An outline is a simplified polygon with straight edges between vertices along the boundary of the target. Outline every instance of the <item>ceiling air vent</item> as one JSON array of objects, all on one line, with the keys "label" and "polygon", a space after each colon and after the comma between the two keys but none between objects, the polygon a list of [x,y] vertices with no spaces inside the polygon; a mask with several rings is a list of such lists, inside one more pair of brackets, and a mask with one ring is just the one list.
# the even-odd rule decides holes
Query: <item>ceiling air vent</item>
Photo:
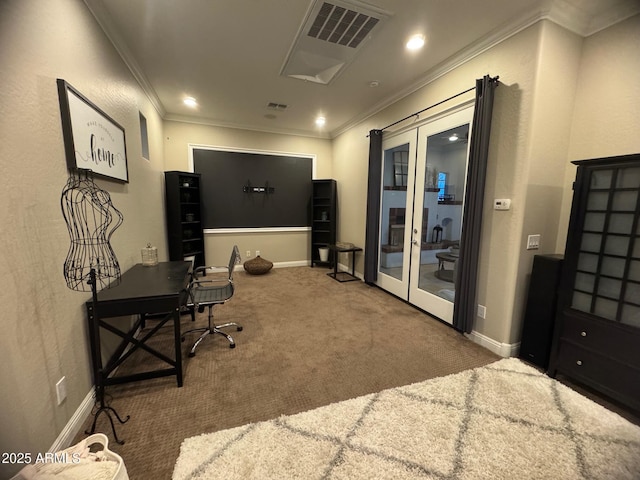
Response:
[{"label": "ceiling air vent", "polygon": [[271,110],[282,111],[286,110],[288,107],[288,105],[279,103],[271,102],[269,102],[267,106],[267,108]]},{"label": "ceiling air vent", "polygon": [[371,36],[374,28],[379,29],[382,22],[388,18],[391,14],[360,2],[350,1],[330,1],[315,0],[311,9],[301,28],[280,74],[287,76],[317,83],[327,84],[336,77],[338,73],[348,65]]}]

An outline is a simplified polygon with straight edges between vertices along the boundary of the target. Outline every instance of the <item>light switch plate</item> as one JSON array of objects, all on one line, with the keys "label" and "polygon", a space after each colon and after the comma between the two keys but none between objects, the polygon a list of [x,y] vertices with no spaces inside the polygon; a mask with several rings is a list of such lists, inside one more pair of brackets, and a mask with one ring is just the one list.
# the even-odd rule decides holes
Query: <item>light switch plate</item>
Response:
[{"label": "light switch plate", "polygon": [[530,235],[528,236],[527,245],[527,250],[538,249],[540,245],[540,234],[533,234],[535,235]]}]

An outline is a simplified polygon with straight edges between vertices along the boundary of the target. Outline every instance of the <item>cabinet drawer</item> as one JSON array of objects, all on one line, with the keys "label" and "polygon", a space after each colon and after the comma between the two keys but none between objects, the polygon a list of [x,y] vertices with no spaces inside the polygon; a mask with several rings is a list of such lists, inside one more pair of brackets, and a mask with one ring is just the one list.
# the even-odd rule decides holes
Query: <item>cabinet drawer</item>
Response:
[{"label": "cabinet drawer", "polygon": [[558,370],[567,375],[623,401],[628,404],[635,405],[635,409],[640,407],[640,370],[625,365],[570,343],[562,341],[560,345],[558,360]]},{"label": "cabinet drawer", "polygon": [[561,338],[581,347],[596,351],[604,356],[635,367],[640,368],[640,330],[622,325],[615,322],[581,317],[565,312],[562,329]]}]

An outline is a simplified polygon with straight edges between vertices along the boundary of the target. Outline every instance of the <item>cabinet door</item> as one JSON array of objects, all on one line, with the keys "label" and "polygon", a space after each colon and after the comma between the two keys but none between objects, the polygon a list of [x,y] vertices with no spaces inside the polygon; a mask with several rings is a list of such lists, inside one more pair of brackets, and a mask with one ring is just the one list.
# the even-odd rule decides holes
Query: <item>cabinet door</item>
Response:
[{"label": "cabinet door", "polygon": [[635,409],[640,408],[638,397],[640,379],[640,155],[576,162],[578,166],[560,293],[560,301],[549,373],[553,376],[559,372],[569,376]]},{"label": "cabinet door", "polygon": [[640,247],[639,234],[640,166],[626,166],[603,167],[588,169],[583,180],[585,193],[581,200],[585,207],[579,212],[580,221],[573,243],[575,255],[575,274],[572,280],[570,307],[576,310],[592,314],[598,317],[640,328]]}]

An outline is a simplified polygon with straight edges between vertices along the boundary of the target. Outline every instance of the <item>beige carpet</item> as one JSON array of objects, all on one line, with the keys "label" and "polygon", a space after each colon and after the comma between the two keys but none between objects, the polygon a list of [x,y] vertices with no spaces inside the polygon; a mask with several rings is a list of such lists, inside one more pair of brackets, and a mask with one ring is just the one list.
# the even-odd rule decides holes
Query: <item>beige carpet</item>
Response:
[{"label": "beige carpet", "polygon": [[[132,417],[125,425],[117,425],[118,434],[126,443],[121,446],[114,443],[110,425],[104,416],[99,417],[98,431],[110,436],[110,448],[122,456],[132,480],[170,479],[183,440],[193,436],[294,414],[340,401],[485,365],[500,358],[447,326],[377,288],[360,282],[340,283],[327,276],[328,269],[297,267],[276,269],[263,276],[252,276],[241,271],[236,274],[237,293],[230,302],[214,309],[218,323],[237,322],[245,326],[242,332],[231,332],[238,347],[230,350],[226,339],[218,336],[204,340],[193,359],[185,356],[197,335],[190,335],[184,345],[184,387],[177,388],[174,376],[110,387],[105,389],[119,415]],[[144,352],[137,352],[123,364],[118,373],[123,374],[158,366],[158,361]],[[163,327],[151,343],[168,356],[172,356],[172,326]],[[187,315],[182,318],[182,331],[194,326]],[[197,315],[196,325],[204,325],[207,312]],[[146,327],[151,328],[155,325],[151,320]],[[83,429],[91,425],[89,418]]]},{"label": "beige carpet", "polygon": [[640,428],[516,359],[505,359],[477,369],[363,396],[298,414],[190,438],[183,442],[173,475],[174,480],[201,479],[467,479],[573,479],[632,480],[640,478]]}]

